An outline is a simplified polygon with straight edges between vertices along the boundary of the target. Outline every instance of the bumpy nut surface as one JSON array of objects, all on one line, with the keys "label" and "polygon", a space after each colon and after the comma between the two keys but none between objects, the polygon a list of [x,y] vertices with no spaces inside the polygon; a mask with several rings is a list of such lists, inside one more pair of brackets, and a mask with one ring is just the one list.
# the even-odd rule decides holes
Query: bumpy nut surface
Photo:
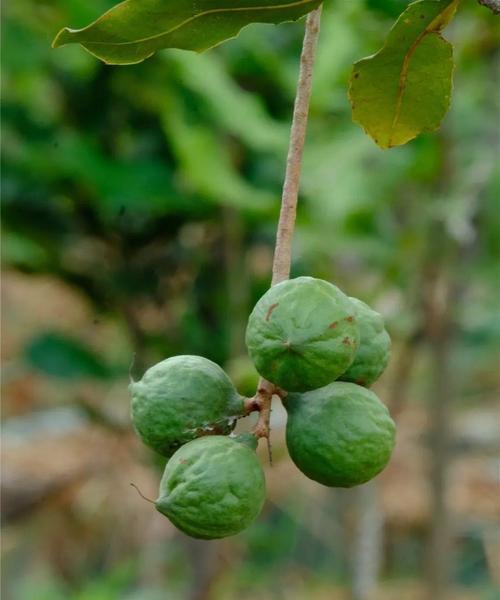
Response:
[{"label": "bumpy nut surface", "polygon": [[159,498],[156,503],[157,509],[171,520],[173,524],[185,533],[195,538],[208,539],[220,538],[236,534],[249,526],[260,513],[265,499],[265,480],[262,468],[255,453],[256,438],[247,433],[239,442],[237,437],[211,436],[198,439],[186,444],[175,453],[167,464],[160,486]]},{"label": "bumpy nut surface", "polygon": [[249,352],[258,372],[269,381],[287,391],[305,391],[322,387],[339,377],[353,362],[359,343],[359,330],[356,322],[354,306],[346,295],[330,282],[310,277],[300,277],[277,284],[266,292],[257,303],[249,318],[246,334],[246,342]]},{"label": "bumpy nut surface", "polygon": [[214,433],[229,434],[235,426],[235,418],[244,414],[244,400],[237,392],[228,376],[217,364],[205,358],[197,356],[182,355],[169,358],[148,369],[141,380],[130,385],[132,398],[131,411],[134,427],[144,443],[163,455],[169,457],[183,444],[200,436]]},{"label": "bumpy nut surface", "polygon": [[395,442],[395,426],[387,409],[372,391],[352,383],[344,382],[335,382],[325,387],[302,394],[289,394],[285,404],[288,414],[286,433],[286,441],[290,456],[298,468],[309,478],[327,486],[336,487],[350,487],[367,482],[384,469],[390,458]]},{"label": "bumpy nut surface", "polygon": [[360,332],[360,344],[355,359],[347,371],[340,376],[338,380],[353,382],[367,387],[373,384],[385,370],[390,358],[391,342],[390,337],[384,326],[384,321],[381,315],[359,299],[350,297],[355,308],[357,321]]}]

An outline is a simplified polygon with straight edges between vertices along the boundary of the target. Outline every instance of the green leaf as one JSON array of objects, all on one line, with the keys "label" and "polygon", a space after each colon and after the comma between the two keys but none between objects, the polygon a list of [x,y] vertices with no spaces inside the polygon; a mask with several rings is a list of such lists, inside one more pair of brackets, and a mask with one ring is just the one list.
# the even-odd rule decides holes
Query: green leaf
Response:
[{"label": "green leaf", "polygon": [[104,364],[100,358],[85,346],[78,341],[55,332],[47,332],[36,337],[25,350],[26,359],[31,366],[51,376],[63,379],[94,378],[100,379],[109,376],[108,366]]},{"label": "green leaf", "polygon": [[403,144],[414,138],[423,131],[432,131],[438,127],[450,104],[453,67],[452,47],[440,34],[455,13],[459,0],[422,0],[412,4],[402,13],[390,32],[382,49],[374,55],[363,59],[355,63],[351,77],[349,95],[352,107],[353,120],[361,125],[380,147],[387,148]]},{"label": "green leaf", "polygon": [[53,48],[72,43],[78,43],[96,57],[109,64],[132,64],[140,62],[153,55],[157,50],[165,48],[177,48],[201,52],[237,35],[242,28],[251,23],[279,23],[297,19],[319,6],[322,0],[203,0],[197,3],[190,0],[126,0],[111,9],[87,27],[77,30],[65,28],[59,32],[53,43]]},{"label": "green leaf", "polygon": [[229,150],[213,131],[202,123],[190,121],[183,105],[172,97],[166,106],[162,116],[163,127],[179,163],[179,174],[184,180],[184,185],[208,199],[219,204],[258,212],[272,209],[276,202],[276,196],[267,190],[259,189],[249,184],[240,174],[234,165]]},{"label": "green leaf", "polygon": [[[235,135],[245,143],[256,150],[286,152],[288,137],[288,126],[278,122],[270,117],[258,95],[244,89],[236,83],[221,63],[216,54],[209,53],[199,56],[184,52],[175,51],[170,54],[169,58],[180,70],[179,74],[184,85],[199,95],[207,105],[216,122],[231,134]],[[242,114],[246,115],[244,119],[240,118]]]}]

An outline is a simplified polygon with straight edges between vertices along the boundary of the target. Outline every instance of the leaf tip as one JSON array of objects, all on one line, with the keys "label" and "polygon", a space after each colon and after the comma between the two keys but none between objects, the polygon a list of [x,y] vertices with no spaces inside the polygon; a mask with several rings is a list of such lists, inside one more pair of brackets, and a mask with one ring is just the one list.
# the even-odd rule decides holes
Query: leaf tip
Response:
[{"label": "leaf tip", "polygon": [[62,28],[57,34],[52,42],[51,47],[54,48],[58,48],[70,42],[69,37],[72,31],[68,28]]},{"label": "leaf tip", "polygon": [[398,144],[394,144],[391,139],[388,140],[384,138],[382,140],[373,133],[365,129],[365,132],[373,141],[380,149],[385,150],[391,149],[393,147]]}]

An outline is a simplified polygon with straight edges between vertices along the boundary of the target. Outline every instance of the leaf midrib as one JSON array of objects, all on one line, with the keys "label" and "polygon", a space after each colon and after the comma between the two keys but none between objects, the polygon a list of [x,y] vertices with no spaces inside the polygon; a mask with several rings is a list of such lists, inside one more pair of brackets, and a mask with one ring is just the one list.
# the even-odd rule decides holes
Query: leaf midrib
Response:
[{"label": "leaf midrib", "polygon": [[404,57],[400,76],[398,84],[398,94],[396,108],[394,118],[392,123],[388,142],[388,146],[391,147],[393,143],[393,136],[401,115],[403,100],[405,93],[408,74],[411,59],[419,45],[426,36],[433,33],[439,34],[447,22],[443,17],[447,11],[453,11],[457,2],[452,2],[430,22],[409,48]]},{"label": "leaf midrib", "polygon": [[[168,30],[148,37],[131,41],[119,42],[110,42],[88,41],[82,40],[80,43],[92,44],[94,46],[122,46],[133,45],[147,42],[170,34],[183,27],[189,23],[197,19],[208,15],[229,12],[227,13],[237,12],[267,10],[279,10],[312,3],[316,0],[298,0],[298,1],[272,6],[242,7],[228,8],[212,9],[192,16]],[[100,19],[84,29],[88,29],[107,16],[103,15]],[[73,33],[83,30],[77,30],[67,29],[68,32]]]}]

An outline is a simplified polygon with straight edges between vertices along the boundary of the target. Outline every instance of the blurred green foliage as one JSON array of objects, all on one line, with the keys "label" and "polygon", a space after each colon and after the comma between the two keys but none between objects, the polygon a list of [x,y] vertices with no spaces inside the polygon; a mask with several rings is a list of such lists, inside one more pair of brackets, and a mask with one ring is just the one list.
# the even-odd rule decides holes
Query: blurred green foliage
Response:
[{"label": "blurred green foliage", "polygon": [[86,377],[104,378],[108,374],[108,370],[103,362],[103,358],[96,355],[76,340],[54,333],[43,333],[32,340],[26,351],[27,359],[31,365],[49,375],[64,379],[70,379]]},{"label": "blurred green foliage", "polygon": [[[130,320],[131,304],[184,302],[184,311],[161,331],[135,332],[134,344],[166,354],[199,351],[222,363],[229,357],[230,323],[225,322],[224,253],[226,212],[236,209],[244,248],[272,244],[283,170],[302,25],[249,26],[238,39],[202,56],[178,51],[164,52],[144,64],[125,68],[107,68],[78,48],[50,49],[48,41],[61,22],[83,23],[113,4],[104,1],[90,7],[78,1],[35,3],[25,0],[6,7],[4,46],[4,222],[3,261],[27,273],[51,273],[81,291],[99,311],[110,312]],[[495,35],[487,10],[466,5],[448,34],[456,46],[457,65],[454,106],[441,135],[425,136],[405,148],[380,153],[351,121],[345,86],[352,61],[376,49],[401,2],[365,3],[359,1],[327,5],[323,21],[306,154],[294,269],[295,274],[306,272],[348,283],[352,293],[373,297],[389,287],[403,293],[415,284],[416,266],[425,251],[431,221],[442,221],[453,240],[474,247],[473,256],[461,266],[461,278],[489,282],[498,272],[500,219],[494,190],[499,176],[493,177],[492,123],[495,107],[493,82]],[[469,312],[463,317],[469,348],[479,329],[491,331],[491,298],[481,295],[482,324]],[[266,274],[240,273],[251,283],[251,301],[267,286]],[[168,288],[185,270],[191,271],[189,284],[181,291]],[[440,172],[453,162],[446,189],[439,189]],[[405,327],[410,315],[402,313],[395,327]]]},{"label": "blurred green foliage", "polygon": [[[64,394],[69,405],[78,397],[77,380],[126,378],[133,352],[138,353],[134,373],[165,356],[184,353],[204,355],[223,365],[231,360],[247,394],[256,375],[245,364],[243,338],[248,312],[268,285],[302,34],[302,23],[249,27],[235,40],[202,55],[173,51],[161,52],[141,66],[108,68],[75,46],[52,50],[49,43],[62,24],[84,25],[115,3],[107,0],[16,0],[3,7],[3,262],[7,270],[33,277],[48,276],[77,292],[96,319],[107,321],[123,334],[118,343],[103,339],[89,347],[83,331],[56,331],[43,325],[16,359],[25,368],[75,383],[74,396]],[[422,327],[421,295],[426,268],[439,263],[456,281],[462,299],[450,308],[456,319],[452,358],[458,400],[465,403],[489,396],[496,382],[497,359],[500,348],[500,205],[500,174],[495,148],[498,143],[498,32],[488,11],[473,2],[464,3],[446,35],[454,43],[456,66],[453,105],[439,134],[423,136],[405,147],[382,152],[352,123],[346,90],[352,62],[377,50],[395,16],[407,2],[400,0],[331,1],[325,5],[314,85],[294,254],[293,275],[310,274],[334,281],[349,293],[373,303],[385,313],[396,345],[411,339]],[[287,513],[272,510],[237,542],[247,548],[247,558],[229,576],[236,582],[224,598],[251,585],[275,586],[286,579],[284,571],[318,567],[317,578],[341,578],[345,571],[340,547],[325,558],[324,546],[301,526],[300,519],[307,509],[299,505]],[[147,590],[137,595],[128,586],[136,568],[125,561],[123,567],[82,570],[75,581],[57,582],[46,592],[31,578],[17,588],[17,598],[148,599]],[[183,552],[170,546],[164,557],[173,596],[180,599],[190,575]],[[468,549],[459,579],[471,581],[484,571],[484,560]],[[418,364],[412,381],[423,399],[427,384],[425,365]],[[417,570],[417,560],[402,558],[401,570]],[[162,587],[150,598],[165,597]]]}]

